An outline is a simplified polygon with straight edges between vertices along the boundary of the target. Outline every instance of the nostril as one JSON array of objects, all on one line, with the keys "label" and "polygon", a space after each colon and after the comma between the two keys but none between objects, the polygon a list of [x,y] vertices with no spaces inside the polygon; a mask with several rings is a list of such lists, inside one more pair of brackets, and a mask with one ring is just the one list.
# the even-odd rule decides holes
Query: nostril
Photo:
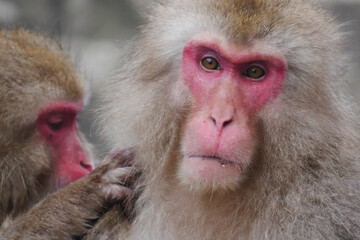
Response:
[{"label": "nostril", "polygon": [[82,161],[81,160],[80,164],[82,167],[90,171],[92,171],[92,166],[87,164]]},{"label": "nostril", "polygon": [[212,116],[211,115],[210,120],[216,128],[220,129],[219,130],[229,125],[233,122],[233,119],[231,118],[228,120],[218,119]]},{"label": "nostril", "polygon": [[231,119],[227,121],[226,120],[223,124],[223,127],[225,127],[231,123],[232,121],[232,119]]},{"label": "nostril", "polygon": [[211,117],[211,119],[214,125],[216,126],[216,122],[215,118]]}]

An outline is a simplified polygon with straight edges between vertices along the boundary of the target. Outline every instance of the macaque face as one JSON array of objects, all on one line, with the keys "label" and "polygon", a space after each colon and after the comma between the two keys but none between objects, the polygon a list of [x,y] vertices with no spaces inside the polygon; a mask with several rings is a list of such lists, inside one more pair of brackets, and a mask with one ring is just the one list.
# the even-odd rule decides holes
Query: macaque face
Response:
[{"label": "macaque face", "polygon": [[196,36],[187,43],[183,51],[182,68],[182,80],[189,89],[193,98],[193,107],[186,124],[182,141],[182,152],[183,158],[181,162],[179,175],[183,182],[206,188],[217,186],[227,189],[236,187],[241,179],[247,167],[251,163],[257,142],[255,125],[257,113],[263,108],[266,103],[275,99],[281,91],[286,76],[287,64],[285,59],[275,48],[259,42],[248,46],[235,45],[222,38],[202,34]]},{"label": "macaque face", "polygon": [[78,114],[82,108],[82,102],[56,102],[46,107],[41,111],[37,120],[37,128],[40,134],[41,139],[49,146],[51,156],[53,161],[54,171],[60,185],[59,187],[63,187],[69,183],[89,174],[93,168],[93,162],[85,151],[78,135],[79,131],[76,119]]}]

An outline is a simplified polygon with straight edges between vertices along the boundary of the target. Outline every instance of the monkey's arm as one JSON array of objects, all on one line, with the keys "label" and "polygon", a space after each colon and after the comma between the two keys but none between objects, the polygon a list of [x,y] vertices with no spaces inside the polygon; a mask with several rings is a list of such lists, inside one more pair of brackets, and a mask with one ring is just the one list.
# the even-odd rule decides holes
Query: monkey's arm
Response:
[{"label": "monkey's arm", "polygon": [[69,239],[80,238],[84,236],[98,218],[107,211],[107,208],[111,207],[111,203],[124,200],[131,195],[131,190],[125,186],[131,181],[136,170],[132,167],[119,168],[119,166],[123,166],[125,162],[129,162],[133,157],[132,153],[123,152],[115,156],[109,157],[97,168],[89,175],[48,196],[28,212],[12,221],[6,221],[0,228],[0,239],[25,239],[29,240],[36,239]]},{"label": "monkey's arm", "polygon": [[100,218],[97,222],[86,234],[82,240],[105,239],[112,239],[116,237],[122,239],[120,236],[125,236],[129,230],[132,222],[130,217],[130,219],[123,214],[118,214],[123,211],[123,206],[120,204],[116,204]]}]

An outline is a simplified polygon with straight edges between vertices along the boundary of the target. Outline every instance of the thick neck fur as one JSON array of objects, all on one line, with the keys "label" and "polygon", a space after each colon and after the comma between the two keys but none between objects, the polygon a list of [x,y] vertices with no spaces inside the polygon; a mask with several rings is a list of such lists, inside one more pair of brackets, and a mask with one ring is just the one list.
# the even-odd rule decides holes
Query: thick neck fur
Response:
[{"label": "thick neck fur", "polygon": [[[359,163],[356,159],[358,152],[355,146],[359,142],[354,131],[344,128],[339,130],[338,126],[355,126],[350,122],[346,122],[338,116],[349,115],[345,110],[337,108],[338,115],[309,110],[308,115],[299,116],[279,107],[277,102],[265,108],[261,115],[263,120],[260,124],[263,132],[260,154],[256,157],[254,165],[246,173],[247,177],[235,191],[206,193],[192,192],[188,186],[181,185],[176,177],[176,146],[178,142],[175,123],[163,126],[162,130],[154,129],[153,135],[148,131],[153,141],[140,143],[139,160],[146,170],[144,183],[146,187],[139,201],[139,214],[132,228],[134,239],[276,239],[336,239],[341,237],[348,238],[358,236],[360,213],[352,211],[351,207],[360,202],[348,203],[352,196],[359,196],[359,183],[356,177],[359,173]],[[147,149],[155,149],[166,154],[162,156]],[[324,206],[331,209],[331,211],[324,210]],[[312,119],[322,119],[317,123]],[[173,118],[177,114],[170,114]],[[155,170],[156,165],[161,167]]]}]

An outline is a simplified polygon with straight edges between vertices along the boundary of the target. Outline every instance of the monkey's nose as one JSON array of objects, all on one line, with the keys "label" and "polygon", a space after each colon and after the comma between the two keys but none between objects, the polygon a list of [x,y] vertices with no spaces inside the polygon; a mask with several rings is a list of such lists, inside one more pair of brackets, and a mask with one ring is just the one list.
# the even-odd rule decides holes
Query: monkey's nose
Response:
[{"label": "monkey's nose", "polygon": [[91,165],[87,164],[82,161],[80,163],[81,167],[82,167],[91,172],[93,169]]},{"label": "monkey's nose", "polygon": [[211,121],[214,125],[219,131],[221,130],[232,123],[233,122],[233,118],[232,117],[224,118],[218,117],[214,117],[214,115],[210,116],[210,118]]},{"label": "monkey's nose", "polygon": [[210,121],[217,129],[219,131],[232,124],[234,119],[235,111],[234,107],[230,104],[222,104],[218,103],[213,106],[209,117]]}]

